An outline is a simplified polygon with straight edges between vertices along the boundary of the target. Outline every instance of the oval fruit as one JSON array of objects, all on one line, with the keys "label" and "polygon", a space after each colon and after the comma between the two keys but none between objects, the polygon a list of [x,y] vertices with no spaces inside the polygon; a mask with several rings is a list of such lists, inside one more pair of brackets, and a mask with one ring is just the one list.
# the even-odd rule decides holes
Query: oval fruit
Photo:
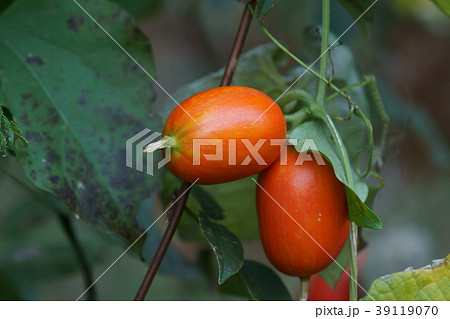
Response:
[{"label": "oval fruit", "polygon": [[[349,301],[350,281],[349,276],[345,273],[343,273],[340,278],[335,288],[330,287],[325,280],[321,278],[319,274],[314,274],[310,277],[308,289],[308,301]],[[346,270],[349,274],[350,270],[350,266]]]},{"label": "oval fruit", "polygon": [[170,145],[171,160],[167,165],[170,171],[179,178],[191,183],[197,180],[197,184],[217,184],[237,180],[258,173],[267,167],[277,159],[280,153],[280,141],[272,145],[270,140],[286,140],[286,123],[280,107],[267,95],[255,89],[238,86],[228,86],[211,89],[195,95],[184,101],[172,111],[165,124],[163,131],[164,138],[171,138],[166,145]]},{"label": "oval fruit", "polygon": [[343,247],[349,232],[349,224],[345,190],[344,185],[336,178],[331,164],[323,157],[323,165],[319,165],[312,153],[301,153],[302,156],[309,155],[309,160],[302,163],[296,163],[299,153],[290,145],[287,149],[287,164],[282,162],[281,158],[260,174],[258,179],[257,200],[258,219],[261,238],[266,254],[273,265],[282,272],[289,275],[302,277],[311,275],[322,270],[332,263],[332,258],[336,258]]},{"label": "oval fruit", "polygon": [[[350,283],[350,267],[347,267],[346,272],[348,273],[343,272],[336,285],[334,288],[330,287],[324,279],[319,274],[315,274],[310,277],[308,289],[308,301],[349,301]],[[357,258],[358,272],[363,267],[367,260],[367,249],[366,249],[358,253]],[[361,297],[363,297],[365,293],[363,292]],[[360,298],[358,295],[358,299]]]}]

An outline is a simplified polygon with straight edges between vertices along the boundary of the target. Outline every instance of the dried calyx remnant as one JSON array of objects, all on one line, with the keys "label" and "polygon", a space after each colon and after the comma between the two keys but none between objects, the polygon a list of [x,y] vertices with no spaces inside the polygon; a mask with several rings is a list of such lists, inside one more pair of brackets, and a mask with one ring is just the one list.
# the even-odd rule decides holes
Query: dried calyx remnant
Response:
[{"label": "dried calyx remnant", "polygon": [[174,145],[175,145],[175,138],[174,138],[170,136],[164,136],[158,141],[150,144],[146,146],[143,152],[147,154],[150,153],[154,152],[161,149],[168,148]]}]

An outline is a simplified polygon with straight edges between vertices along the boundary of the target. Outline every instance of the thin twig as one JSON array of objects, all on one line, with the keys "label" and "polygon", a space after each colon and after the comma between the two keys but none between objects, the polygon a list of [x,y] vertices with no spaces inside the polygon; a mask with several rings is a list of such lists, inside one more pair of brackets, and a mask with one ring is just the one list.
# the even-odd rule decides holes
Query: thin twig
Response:
[{"label": "thin twig", "polygon": [[[72,246],[78,261],[82,269],[85,285],[86,287],[90,287],[93,283],[93,279],[92,272],[84,252],[77,237],[76,237],[71,219],[62,212],[57,212],[57,215],[61,224],[64,229],[67,236]],[[87,293],[87,300],[96,300],[96,292],[95,287],[91,287]]]},{"label": "thin twig", "polygon": [[[244,10],[238,30],[233,45],[224,74],[221,81],[220,86],[226,86],[230,85],[233,76],[237,65],[238,56],[239,57],[249,29],[251,23],[252,17],[247,5],[246,5]],[[249,5],[254,8],[256,1],[251,1]]]},{"label": "thin twig", "polygon": [[149,268],[140,287],[134,300],[137,301],[142,301],[145,297],[156,274],[175,232],[185,207],[188,197],[190,190],[191,184],[184,181],[180,189],[173,191],[176,198],[182,194],[183,195],[176,204],[170,209],[173,211],[168,211],[168,216],[170,216],[170,220],[162,239]]},{"label": "thin twig", "polygon": [[[140,287],[134,300],[137,301],[143,301],[157,272],[170,243],[174,235],[180,219],[185,208],[190,191],[191,184],[184,181],[180,188],[174,191],[173,198],[176,198],[185,192],[168,213],[170,220],[156,253]],[[230,84],[236,68],[237,62],[243,46],[246,36],[248,32],[252,17],[246,4],[242,17],[228,61],[221,81],[220,86],[227,86]],[[248,4],[254,7],[256,2],[253,0]]]}]

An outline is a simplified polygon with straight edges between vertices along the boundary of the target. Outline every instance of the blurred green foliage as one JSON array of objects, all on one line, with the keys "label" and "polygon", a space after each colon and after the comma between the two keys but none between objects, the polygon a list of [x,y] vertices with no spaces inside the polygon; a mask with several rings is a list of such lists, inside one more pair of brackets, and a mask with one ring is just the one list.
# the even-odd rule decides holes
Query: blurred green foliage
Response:
[{"label": "blurred green foliage", "polygon": [[[399,74],[404,81],[424,76],[414,70],[415,64],[410,64],[407,70],[400,68],[402,60],[415,50],[402,50],[402,44],[408,48],[407,35],[411,41],[417,40],[418,33],[406,27],[416,28],[438,43],[445,43],[450,36],[445,30],[439,11],[431,11],[435,18],[403,16],[406,9],[398,10],[400,1],[376,4],[368,40],[358,28],[352,28],[343,39],[346,45],[336,45],[331,51],[334,67],[334,83],[340,85],[361,80],[360,74],[375,73],[393,125],[388,135],[387,156],[383,158],[387,189],[375,200],[373,208],[383,220],[383,233],[365,232],[373,255],[362,278],[366,288],[375,277],[405,268],[413,262],[414,267],[448,253],[447,229],[448,219],[447,189],[450,175],[447,165],[449,158],[448,128],[438,124],[440,119],[448,117],[444,105],[438,106],[438,99],[422,102],[408,94],[392,79]],[[240,271],[218,288],[217,281],[218,266],[195,220],[184,214],[177,237],[171,246],[151,289],[147,299],[164,300],[290,299],[296,295],[297,279],[287,277],[264,265],[269,265],[259,244],[254,200],[255,184],[249,179],[208,187],[200,187],[189,199],[188,206],[194,214],[207,211],[217,217],[214,222],[230,229],[243,244],[245,261]],[[76,299],[85,289],[75,254],[56,216],[65,210],[42,194],[25,176],[21,167],[11,159],[0,159],[0,284],[2,288],[0,299],[46,300],[51,299]],[[111,22],[107,28],[134,55],[156,65],[160,83],[179,101],[195,93],[218,85],[223,70],[217,71],[226,61],[243,7],[233,2],[212,1],[205,2],[115,1],[140,21],[140,26],[153,45],[154,56],[149,57],[147,40],[131,24],[126,35],[121,27]],[[108,98],[109,104],[133,114],[138,108],[141,115],[133,118],[123,116],[120,123],[112,122],[114,126],[131,136],[142,128],[156,125],[155,129],[160,129],[162,121],[175,105],[143,74],[125,73],[134,64],[95,26],[84,38],[72,37],[73,41],[80,43],[79,61],[92,58],[97,62],[90,66],[101,74],[112,72],[111,78],[95,75],[90,81],[86,72],[64,71],[68,81],[83,82],[94,91],[111,86],[106,97],[101,94],[94,101]],[[275,48],[256,27],[252,26],[245,49],[249,51],[240,60],[233,84],[247,85],[259,88],[275,98],[291,82],[303,72]],[[311,0],[296,1],[283,0],[263,19],[269,29],[293,51],[306,61],[312,62],[317,56],[321,36],[315,27],[320,23],[320,2]],[[141,257],[130,253],[121,258],[96,285],[99,299],[132,300],[161,237],[166,221],[161,217],[142,242],[143,252]],[[180,181],[164,171],[156,178],[165,179],[151,188],[154,182],[149,176],[143,183],[129,183],[127,191],[141,191],[140,200],[134,200],[133,222],[143,231],[159,216],[173,189],[180,185]],[[100,275],[127,247],[117,237],[101,233],[85,223],[73,219],[77,236],[95,276]],[[358,133],[362,124],[353,117],[350,122],[339,125],[354,161],[365,145],[366,136]],[[335,1],[332,8],[332,30],[339,35],[353,22],[352,16]],[[91,121],[103,122],[102,116],[93,116],[70,108],[76,101],[76,93],[60,95],[57,100],[67,104],[67,114],[74,118],[85,117],[86,121],[74,125],[81,128]],[[349,90],[356,103],[366,112],[370,94],[360,87]],[[349,107],[344,99],[336,99],[327,106],[334,115],[344,117]],[[439,67],[422,89],[431,90],[445,80]],[[306,74],[295,86],[315,92],[316,81]],[[382,245],[382,237],[390,238],[392,233],[403,250],[392,252],[390,245]],[[0,100],[16,112],[20,112],[17,99]],[[106,1],[96,1],[99,11],[114,8]],[[3,31],[0,47],[5,47],[5,40],[19,41],[23,36],[13,39]],[[14,76],[26,86],[31,83],[22,71]],[[260,287],[260,276],[270,278],[271,287]],[[401,232],[406,223],[416,225],[415,232]],[[136,52],[129,40],[138,37],[140,45]],[[17,31],[19,24],[7,21],[8,30]],[[13,94],[1,84],[0,97]],[[104,47],[108,58],[93,57]],[[100,42],[97,51],[83,41]],[[24,60],[28,49],[24,41],[20,52]],[[113,145],[122,145],[122,137],[115,136]],[[113,159],[115,164],[124,166],[122,156]],[[32,54],[43,49],[35,42]],[[65,62],[52,55],[56,65]],[[402,37],[394,37],[396,28],[401,31]],[[377,118],[375,112],[371,117],[376,128]],[[0,81],[4,81],[6,72],[2,69]],[[46,73],[38,73],[41,80],[45,79]],[[127,174],[132,174],[133,170],[123,167]],[[39,65],[32,65],[31,70],[39,70]],[[163,190],[156,196],[159,185]],[[82,14],[74,5],[72,10]],[[102,179],[106,173],[95,175]],[[148,50],[141,56],[141,48]],[[39,8],[29,7],[30,12]],[[105,70],[107,61],[111,67]],[[94,151],[100,145],[93,144]]]}]

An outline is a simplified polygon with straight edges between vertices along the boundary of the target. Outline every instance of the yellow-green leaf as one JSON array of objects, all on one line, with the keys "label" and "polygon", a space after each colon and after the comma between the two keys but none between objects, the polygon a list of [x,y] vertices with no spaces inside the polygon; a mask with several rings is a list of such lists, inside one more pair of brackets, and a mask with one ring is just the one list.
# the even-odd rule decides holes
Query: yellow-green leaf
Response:
[{"label": "yellow-green leaf", "polygon": [[450,17],[450,1],[446,0],[432,0],[440,9]]},{"label": "yellow-green leaf", "polygon": [[409,269],[402,272],[396,273],[378,278],[372,284],[368,292],[368,295],[361,300],[369,301],[374,299],[378,301],[450,301],[450,281],[449,277],[450,271],[450,254],[445,259],[437,260],[430,265],[417,269]]}]

